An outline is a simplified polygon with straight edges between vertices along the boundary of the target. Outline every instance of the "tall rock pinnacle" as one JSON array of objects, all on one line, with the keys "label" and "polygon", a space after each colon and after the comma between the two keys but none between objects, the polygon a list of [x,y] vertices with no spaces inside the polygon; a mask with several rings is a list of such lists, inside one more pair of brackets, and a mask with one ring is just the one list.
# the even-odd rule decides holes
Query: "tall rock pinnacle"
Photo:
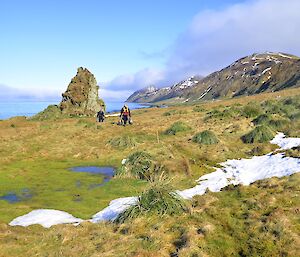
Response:
[{"label": "tall rock pinnacle", "polygon": [[95,114],[101,108],[105,109],[105,105],[102,99],[99,99],[98,93],[99,87],[96,80],[94,76],[90,71],[85,68],[81,67],[77,69],[77,73],[75,77],[71,81],[68,86],[66,91],[62,95],[62,100],[59,106],[63,114],[76,115],[84,115],[91,116]]}]

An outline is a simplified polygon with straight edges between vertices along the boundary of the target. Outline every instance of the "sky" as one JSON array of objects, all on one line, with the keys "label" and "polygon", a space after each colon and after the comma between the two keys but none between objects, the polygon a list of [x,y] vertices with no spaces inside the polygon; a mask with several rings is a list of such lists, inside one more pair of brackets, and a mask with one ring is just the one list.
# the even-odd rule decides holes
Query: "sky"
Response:
[{"label": "sky", "polygon": [[186,0],[182,1],[166,0],[53,0],[1,0],[0,10],[0,101],[11,99],[30,99],[43,100],[60,99],[61,94],[75,74],[78,67],[86,67],[94,74],[100,86],[100,96],[107,100],[124,100],[136,90],[150,85],[167,86],[193,75],[205,75],[222,68],[239,58],[257,52],[273,51],[300,55],[300,37],[298,32],[300,25],[300,0]]}]

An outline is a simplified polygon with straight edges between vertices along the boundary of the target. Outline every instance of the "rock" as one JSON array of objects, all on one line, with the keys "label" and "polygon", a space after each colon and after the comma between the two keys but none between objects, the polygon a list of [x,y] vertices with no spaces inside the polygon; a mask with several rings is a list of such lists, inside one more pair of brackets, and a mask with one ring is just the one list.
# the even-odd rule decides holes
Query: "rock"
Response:
[{"label": "rock", "polygon": [[98,93],[99,87],[96,80],[94,76],[88,69],[80,67],[78,68],[76,76],[72,79],[68,86],[67,90],[62,94],[62,100],[59,105],[60,111],[61,109],[62,114],[67,114],[73,116],[81,115],[88,116],[94,116],[101,108],[105,109],[105,105],[103,100],[99,99]]}]

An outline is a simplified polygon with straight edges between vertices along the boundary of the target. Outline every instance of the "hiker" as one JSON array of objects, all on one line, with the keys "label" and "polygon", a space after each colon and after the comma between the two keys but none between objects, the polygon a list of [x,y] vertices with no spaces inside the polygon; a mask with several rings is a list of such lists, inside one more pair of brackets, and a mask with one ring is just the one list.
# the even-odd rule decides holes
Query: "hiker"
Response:
[{"label": "hiker", "polygon": [[98,113],[97,111],[97,121],[100,122],[104,122],[105,116],[105,114],[102,108],[101,107]]},{"label": "hiker", "polygon": [[129,107],[125,104],[122,108],[120,112],[120,119],[122,125],[123,123],[124,127],[127,123],[127,121],[130,125],[131,123],[131,113]]}]

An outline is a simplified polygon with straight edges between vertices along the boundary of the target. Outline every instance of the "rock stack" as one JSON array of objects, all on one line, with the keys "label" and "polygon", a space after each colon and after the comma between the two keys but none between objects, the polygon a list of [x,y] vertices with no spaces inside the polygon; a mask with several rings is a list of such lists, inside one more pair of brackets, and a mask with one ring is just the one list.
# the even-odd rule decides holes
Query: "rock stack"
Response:
[{"label": "rock stack", "polygon": [[75,116],[81,115],[88,116],[92,116],[96,114],[100,109],[100,108],[105,109],[105,105],[103,100],[99,98],[98,93],[99,87],[96,80],[94,76],[88,69],[81,67],[77,69],[77,73],[75,77],[71,81],[68,86],[66,91],[62,95],[62,100],[59,107],[63,115],[64,114]]}]

